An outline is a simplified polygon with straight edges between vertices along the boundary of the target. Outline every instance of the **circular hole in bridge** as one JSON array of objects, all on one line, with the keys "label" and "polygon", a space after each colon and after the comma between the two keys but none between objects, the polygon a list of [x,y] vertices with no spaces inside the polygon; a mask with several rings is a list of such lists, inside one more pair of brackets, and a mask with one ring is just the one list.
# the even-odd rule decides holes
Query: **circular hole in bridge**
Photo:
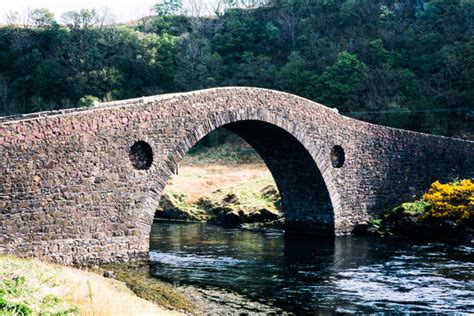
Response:
[{"label": "circular hole in bridge", "polygon": [[340,168],[344,165],[345,159],[345,154],[344,150],[341,146],[337,145],[336,145],[332,148],[331,152],[330,157],[332,165],[335,168]]},{"label": "circular hole in bridge", "polygon": [[147,143],[143,141],[139,141],[134,143],[130,150],[129,156],[132,164],[135,169],[142,170],[146,170],[150,168],[152,164],[153,160],[153,152],[151,146]]}]

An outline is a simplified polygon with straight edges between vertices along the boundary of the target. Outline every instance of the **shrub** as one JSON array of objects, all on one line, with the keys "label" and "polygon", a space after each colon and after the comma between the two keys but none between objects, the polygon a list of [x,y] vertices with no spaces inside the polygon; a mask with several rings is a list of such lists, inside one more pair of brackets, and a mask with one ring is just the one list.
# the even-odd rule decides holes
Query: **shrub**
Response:
[{"label": "shrub", "polygon": [[463,180],[441,185],[439,181],[434,182],[429,189],[423,196],[423,200],[432,206],[422,214],[420,219],[441,219],[450,220],[460,224],[472,218],[474,214],[474,182],[471,180]]},{"label": "shrub", "polygon": [[78,102],[77,107],[88,107],[94,105],[94,103],[99,102],[100,102],[100,99],[94,96],[88,95],[81,97],[79,101]]}]

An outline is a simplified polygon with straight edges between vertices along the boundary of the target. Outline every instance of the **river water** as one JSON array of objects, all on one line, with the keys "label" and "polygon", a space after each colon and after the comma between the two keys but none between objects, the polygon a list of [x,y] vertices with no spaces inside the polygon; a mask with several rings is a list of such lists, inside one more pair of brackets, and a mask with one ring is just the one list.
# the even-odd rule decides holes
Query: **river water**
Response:
[{"label": "river water", "polygon": [[236,293],[254,302],[258,302],[296,314],[340,312],[344,313],[413,312],[474,313],[474,248],[473,244],[421,243],[370,237],[317,238],[313,236],[286,235],[280,231],[255,232],[227,229],[200,223],[180,224],[159,222],[153,226],[151,238],[150,270],[153,277],[179,285],[191,285],[198,288]]}]

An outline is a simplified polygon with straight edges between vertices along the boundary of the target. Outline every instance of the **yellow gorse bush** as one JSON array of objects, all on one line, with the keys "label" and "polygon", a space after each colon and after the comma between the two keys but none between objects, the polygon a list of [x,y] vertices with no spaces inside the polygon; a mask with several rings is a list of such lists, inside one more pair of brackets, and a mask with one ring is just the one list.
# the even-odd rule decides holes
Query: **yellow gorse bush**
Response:
[{"label": "yellow gorse bush", "polygon": [[451,183],[443,184],[438,181],[434,182],[429,189],[423,196],[423,200],[431,205],[428,211],[421,216],[421,219],[426,219],[431,218],[451,220],[460,223],[470,219],[474,214],[474,182],[471,180],[463,180]]}]

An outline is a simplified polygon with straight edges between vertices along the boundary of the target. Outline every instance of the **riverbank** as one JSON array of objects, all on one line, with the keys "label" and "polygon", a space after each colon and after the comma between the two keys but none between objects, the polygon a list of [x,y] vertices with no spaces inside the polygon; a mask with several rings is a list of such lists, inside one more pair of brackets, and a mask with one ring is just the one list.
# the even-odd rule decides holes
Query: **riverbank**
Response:
[{"label": "riverbank", "polygon": [[[235,292],[220,288],[205,287],[198,287],[187,284],[172,284],[154,278],[150,269],[151,262],[145,261],[132,263],[110,264],[101,267],[113,274],[117,279],[125,283],[130,288],[140,297],[149,301],[160,302],[166,305],[171,299],[173,302],[173,309],[178,307],[193,315],[211,315],[248,314],[261,313],[265,314],[274,313],[282,313],[281,309],[264,303],[252,300]],[[173,285],[172,292],[168,290]]]},{"label": "riverbank", "polygon": [[474,181],[471,179],[464,179],[446,183],[442,183],[435,181],[423,195],[417,200],[405,202],[390,210],[384,213],[378,218],[373,219],[364,227],[359,231],[363,234],[366,233],[375,235],[418,240],[460,241],[464,240],[471,241],[474,235]]},{"label": "riverbank", "polygon": [[269,223],[273,225],[283,220],[280,197],[275,183],[270,172],[263,163],[235,163],[222,161],[214,162],[198,162],[194,160],[185,160],[180,166],[178,175],[173,175],[166,187],[156,214],[156,219],[164,219],[208,222],[228,227],[236,227],[243,224],[256,223]]},{"label": "riverbank", "polygon": [[181,315],[182,313],[170,310],[138,297],[122,282],[102,276],[96,273],[42,262],[32,259],[22,259],[1,255],[0,260],[0,314],[13,315],[29,315],[33,314],[50,315],[155,315]]}]

